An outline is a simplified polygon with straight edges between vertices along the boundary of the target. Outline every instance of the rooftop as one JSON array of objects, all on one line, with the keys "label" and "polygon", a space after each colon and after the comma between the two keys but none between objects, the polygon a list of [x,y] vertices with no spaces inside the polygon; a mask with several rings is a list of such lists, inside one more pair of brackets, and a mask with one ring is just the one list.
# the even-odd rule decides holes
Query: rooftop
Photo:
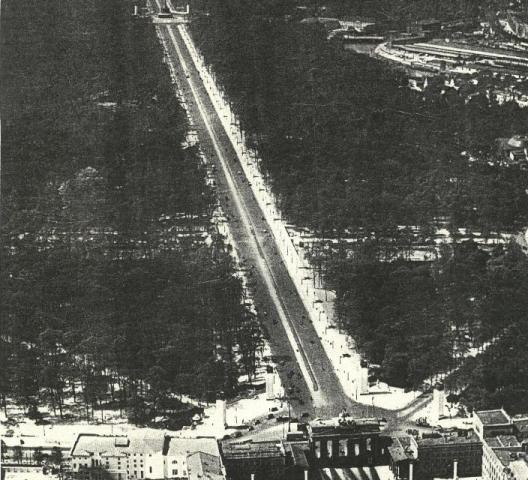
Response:
[{"label": "rooftop", "polygon": [[164,442],[164,435],[161,431],[160,434],[150,434],[123,436],[88,434],[79,434],[72,449],[72,456],[89,456],[96,453],[102,456],[124,456],[134,454],[162,453]]},{"label": "rooftop", "polygon": [[514,416],[513,420],[513,424],[514,423],[517,429],[521,434],[525,434],[528,433],[528,419],[527,417],[519,418],[515,418]]},{"label": "rooftop", "polygon": [[502,464],[502,465],[506,467],[507,466],[512,462],[516,460],[517,460],[518,454],[517,452],[514,452],[506,450],[494,450],[494,452],[496,456]]},{"label": "rooftop", "polygon": [[506,412],[502,409],[498,409],[494,410],[490,410],[478,411],[475,414],[480,420],[484,426],[499,425],[504,425],[511,424],[510,418]]},{"label": "rooftop", "polygon": [[187,465],[189,476],[189,480],[201,479],[208,480],[221,480],[225,479],[222,469],[221,461],[219,456],[209,454],[201,452],[197,452],[187,456]]},{"label": "rooftop", "polygon": [[418,448],[426,446],[450,445],[475,444],[481,444],[480,440],[476,434],[471,434],[467,436],[449,435],[445,435],[438,438],[423,438],[416,440]]},{"label": "rooftop", "polygon": [[294,465],[300,468],[309,468],[309,463],[306,454],[309,450],[309,443],[306,441],[300,441],[298,442],[285,442],[284,447],[286,452],[291,454]]},{"label": "rooftop", "polygon": [[58,447],[62,449],[70,449],[72,445],[65,445],[67,444],[61,445],[60,443],[51,441],[45,438],[29,436],[11,437],[7,437],[5,436],[0,439],[5,445],[7,447],[11,447],[20,446],[23,448],[33,449],[39,447],[43,449],[51,449],[55,447]]},{"label": "rooftop", "polygon": [[398,462],[415,459],[417,458],[417,446],[416,442],[412,437],[408,436],[402,436],[393,438],[393,442],[391,446],[388,447],[389,453],[394,462]]},{"label": "rooftop", "polygon": [[497,448],[510,448],[521,447],[521,444],[514,435],[501,435],[487,438],[486,442],[489,447],[494,449]]},{"label": "rooftop", "polygon": [[228,459],[247,458],[253,458],[257,457],[261,458],[284,457],[284,452],[281,443],[276,441],[268,441],[264,442],[229,443],[222,443],[222,451],[224,458]]},{"label": "rooftop", "polygon": [[199,452],[219,457],[220,455],[219,449],[217,441],[214,437],[181,438],[178,437],[170,437],[168,444],[165,448],[165,454],[169,456],[186,456],[194,453]]}]

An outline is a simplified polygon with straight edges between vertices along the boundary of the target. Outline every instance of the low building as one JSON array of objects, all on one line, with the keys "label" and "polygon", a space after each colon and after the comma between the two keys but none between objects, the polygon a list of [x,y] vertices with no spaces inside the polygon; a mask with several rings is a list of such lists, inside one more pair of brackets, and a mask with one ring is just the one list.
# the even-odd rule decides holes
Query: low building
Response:
[{"label": "low building", "polygon": [[225,472],[220,457],[215,455],[210,454],[199,451],[189,455],[187,458],[187,464],[188,480],[221,480],[225,479]]},{"label": "low building", "polygon": [[392,444],[388,447],[390,458],[390,468],[397,480],[413,480],[414,476],[414,467],[418,457],[418,445],[414,437],[408,436],[401,436],[392,439]]},{"label": "low building", "polygon": [[461,436],[457,434],[451,435],[445,435],[438,438],[424,438],[416,440],[418,455],[414,470],[416,480],[426,480],[438,477],[446,478],[461,477],[479,477],[482,473],[482,466],[483,444],[479,437],[472,432],[468,435]]},{"label": "low building", "polygon": [[481,439],[489,436],[506,435],[510,435],[514,434],[514,425],[510,416],[506,413],[504,409],[497,409],[493,410],[477,411],[474,415],[474,429]]},{"label": "low building", "polygon": [[165,440],[165,435],[161,432],[158,434],[121,436],[90,434],[79,434],[71,452],[71,470],[73,475],[82,479],[99,479],[107,475],[116,480],[126,480],[147,478],[152,479],[165,478],[164,471],[164,460],[163,451]]},{"label": "low building", "polygon": [[221,446],[222,456],[228,478],[231,480],[266,480],[270,479],[283,480],[287,480],[286,456],[282,442],[278,440],[277,441],[234,443],[223,442]]},{"label": "low building", "polygon": [[1,475],[2,480],[59,480],[59,476],[55,474],[52,474],[41,467],[37,468],[37,467],[32,468],[27,466],[22,467],[20,466],[16,466],[2,465],[1,471]]},{"label": "low building", "polygon": [[390,468],[397,480],[414,480],[414,466],[418,458],[418,445],[413,437],[407,435],[400,437],[396,437],[392,439],[392,443],[389,448],[390,462]]},{"label": "low building", "polygon": [[[72,448],[70,464],[72,476],[84,480],[100,480],[107,477],[113,480],[163,479],[186,480],[191,477],[190,472],[195,479],[198,471],[208,472],[212,480],[218,480],[224,473],[217,441],[213,437],[197,438],[183,438],[166,436],[162,431],[158,433],[137,434],[125,436],[88,434],[80,434]],[[203,454],[197,457],[196,453]]]},{"label": "low building", "polygon": [[46,441],[39,437],[25,436],[18,437],[4,437],[0,440],[1,464],[18,464],[33,465],[41,462],[35,458],[36,454],[41,457],[41,459],[58,457],[62,460],[67,460],[71,449],[71,444]]},{"label": "low building", "polygon": [[515,432],[517,437],[520,441],[524,441],[524,440],[528,441],[528,415],[524,414],[516,415],[512,418],[515,428]]},{"label": "low building", "polygon": [[216,457],[221,464],[221,468],[223,468],[218,443],[215,438],[211,437],[184,438],[166,437],[163,453],[165,458],[165,469],[163,478],[172,479],[185,479],[189,478],[188,472],[189,470],[189,459],[192,459],[192,465],[193,475],[196,471],[197,460],[194,456],[195,453],[201,453],[206,455],[200,459],[208,459],[207,465],[212,465],[211,457]]}]

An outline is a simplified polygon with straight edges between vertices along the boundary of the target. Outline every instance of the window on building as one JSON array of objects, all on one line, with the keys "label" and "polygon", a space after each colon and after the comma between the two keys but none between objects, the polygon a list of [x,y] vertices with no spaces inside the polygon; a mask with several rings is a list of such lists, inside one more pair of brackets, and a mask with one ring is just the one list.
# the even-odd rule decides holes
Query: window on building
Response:
[{"label": "window on building", "polygon": [[343,457],[347,457],[348,455],[348,440],[346,439],[340,439],[339,442],[339,456]]},{"label": "window on building", "polygon": [[321,458],[321,445],[320,441],[316,441],[314,442],[314,446],[315,454],[316,458]]},{"label": "window on building", "polygon": [[360,454],[360,447],[359,443],[355,442],[357,443],[354,443],[354,454],[355,456],[359,456]]},{"label": "window on building", "polygon": [[333,455],[333,442],[332,440],[328,440],[326,443],[327,453],[327,454],[330,459]]},{"label": "window on building", "polygon": [[177,460],[172,460],[172,464],[177,464]]},{"label": "window on building", "polygon": [[149,469],[149,473],[152,473],[152,466],[150,466]]},{"label": "window on building", "polygon": [[172,474],[176,476],[177,474],[178,476],[178,471],[177,469],[173,469],[172,472]]},{"label": "window on building", "polygon": [[371,438],[367,438],[366,443],[366,450],[370,452],[372,451],[372,440]]},{"label": "window on building", "polygon": [[144,474],[143,469],[140,473],[140,477],[143,478],[144,478]]}]

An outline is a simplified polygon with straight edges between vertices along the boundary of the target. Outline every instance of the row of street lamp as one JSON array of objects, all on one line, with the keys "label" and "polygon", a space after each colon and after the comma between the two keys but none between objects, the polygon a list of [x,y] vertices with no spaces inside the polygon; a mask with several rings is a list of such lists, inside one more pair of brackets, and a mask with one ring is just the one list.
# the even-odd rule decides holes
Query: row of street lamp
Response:
[{"label": "row of street lamp", "polygon": [[[283,221],[281,213],[277,208],[276,198],[263,178],[260,166],[261,160],[255,150],[246,148],[245,133],[241,128],[239,120],[232,110],[224,92],[219,89],[216,82],[216,76],[210,67],[206,66],[202,55],[198,53],[187,31],[185,26],[177,26],[204,83],[212,102],[240,160],[241,165],[247,179],[252,179],[251,187],[274,235],[295,285],[331,360],[337,375],[343,385],[345,391],[351,391],[347,372],[338,368],[335,356],[353,353],[344,334],[338,337],[338,345],[332,340],[325,338],[331,323],[327,310],[326,294],[324,300],[318,297],[315,285],[316,273],[311,276],[302,273],[303,269],[314,270],[301,257],[296,249]],[[303,283],[307,280],[313,280],[313,287],[311,282]]]}]

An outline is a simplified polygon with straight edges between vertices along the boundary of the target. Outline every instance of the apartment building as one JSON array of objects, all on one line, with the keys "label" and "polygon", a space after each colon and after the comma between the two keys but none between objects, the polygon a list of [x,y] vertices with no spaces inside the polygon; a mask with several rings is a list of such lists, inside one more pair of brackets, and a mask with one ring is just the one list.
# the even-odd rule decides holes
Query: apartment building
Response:
[{"label": "apartment building", "polygon": [[[197,453],[205,454],[192,457],[193,472],[206,471],[212,471],[217,479],[224,471],[216,439],[210,437],[204,438],[188,438],[171,437],[161,432],[150,432],[145,434],[115,435],[80,434],[71,450],[71,458],[70,463],[72,476],[80,480],[101,480],[110,478],[112,480],[159,480],[163,479],[180,480],[186,480],[190,479],[188,458]],[[204,465],[199,465],[203,459]]]}]

